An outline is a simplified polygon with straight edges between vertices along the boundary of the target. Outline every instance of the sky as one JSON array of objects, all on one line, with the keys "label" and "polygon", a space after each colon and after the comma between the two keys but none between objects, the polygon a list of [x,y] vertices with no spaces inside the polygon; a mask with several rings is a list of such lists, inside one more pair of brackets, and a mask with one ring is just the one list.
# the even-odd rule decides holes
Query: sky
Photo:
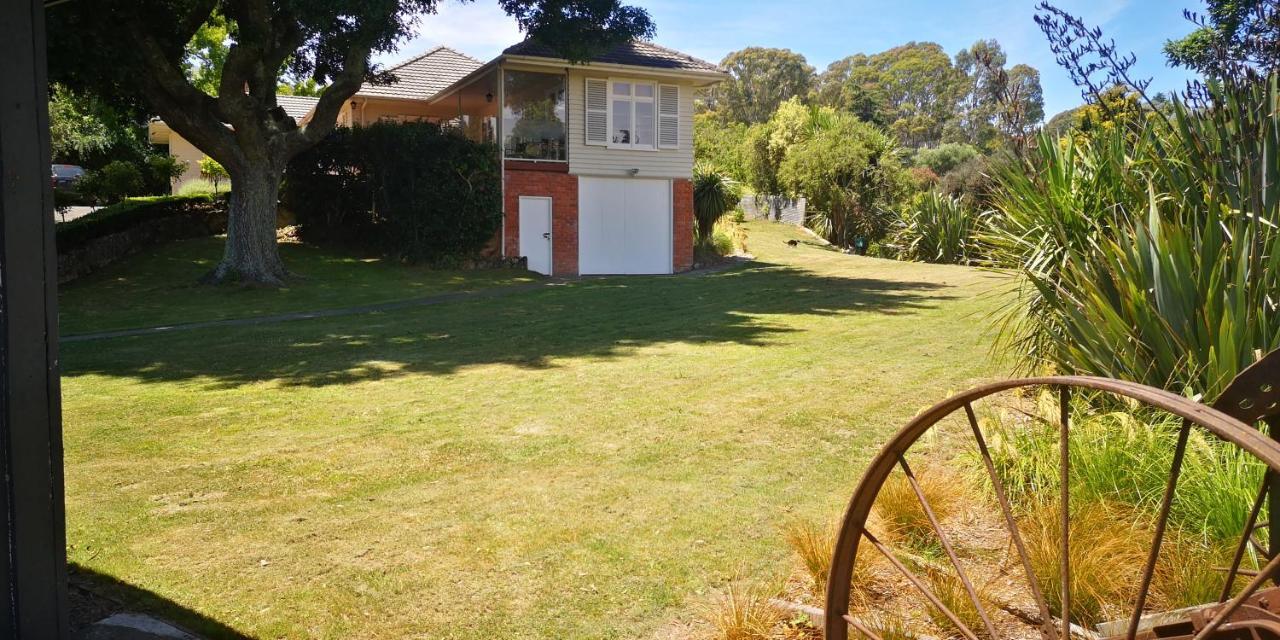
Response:
[{"label": "sky", "polygon": [[[1079,91],[1055,62],[1042,33],[1032,19],[1036,0],[670,0],[626,0],[647,9],[657,25],[656,43],[717,63],[729,52],[750,46],[787,48],[802,54],[819,72],[833,61],[855,53],[875,53],[913,40],[938,42],[951,55],[980,39],[996,38],[1007,52],[1010,65],[1024,63],[1039,69],[1044,90],[1046,118],[1083,102]],[[1189,75],[1184,70],[1168,68],[1161,50],[1165,40],[1187,34],[1192,28],[1182,15],[1182,9],[1203,10],[1203,0],[1059,0],[1054,4],[1103,29],[1106,37],[1115,39],[1121,51],[1133,51],[1139,60],[1133,75],[1153,79],[1152,92],[1182,89]],[[379,64],[391,64],[442,44],[487,61],[523,38],[515,23],[491,0],[462,3],[457,0],[442,0],[437,14],[422,18],[418,36],[401,44],[399,50],[376,58]]]}]

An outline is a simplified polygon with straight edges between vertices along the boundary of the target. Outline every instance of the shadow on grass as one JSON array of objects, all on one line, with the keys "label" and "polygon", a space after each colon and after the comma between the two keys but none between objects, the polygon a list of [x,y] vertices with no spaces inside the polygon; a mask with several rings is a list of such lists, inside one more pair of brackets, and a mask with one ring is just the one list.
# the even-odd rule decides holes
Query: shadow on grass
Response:
[{"label": "shadow on grass", "polygon": [[245,327],[212,328],[161,335],[110,339],[63,345],[63,372],[69,376],[94,374],[151,381],[191,380],[222,388],[273,380],[285,385],[322,386],[388,378],[411,373],[447,374],[467,366],[499,363],[528,368],[554,367],[560,358],[625,358],[644,346],[672,343],[732,343],[761,346],[796,330],[776,316],[913,313],[952,298],[942,283],[831,276],[783,265],[755,262],[745,268],[697,277],[645,277],[586,279],[490,299],[468,300],[420,309]]},{"label": "shadow on grass", "polygon": [[179,626],[201,637],[211,640],[253,640],[249,636],[164,597],[113,577],[73,563],[68,568],[71,630],[76,633],[98,621],[118,613],[145,613]]}]

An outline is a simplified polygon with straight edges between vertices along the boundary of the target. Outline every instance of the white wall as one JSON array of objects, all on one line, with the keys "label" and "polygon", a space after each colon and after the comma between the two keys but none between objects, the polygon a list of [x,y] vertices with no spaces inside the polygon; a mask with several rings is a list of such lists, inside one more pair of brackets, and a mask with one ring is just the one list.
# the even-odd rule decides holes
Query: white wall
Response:
[{"label": "white wall", "polygon": [[170,132],[169,139],[169,154],[176,159],[188,163],[185,171],[180,177],[173,179],[173,192],[175,193],[186,183],[201,179],[199,161],[206,155],[188,141],[175,132]]},{"label": "white wall", "polygon": [[568,149],[570,174],[613,177],[626,176],[631,168],[640,169],[637,177],[664,178],[691,178],[693,163],[693,110],[695,89],[693,84],[657,77],[646,77],[642,74],[612,77],[631,77],[680,86],[679,148],[675,149],[662,149],[650,151],[617,149],[585,144],[585,109],[584,98],[586,77],[609,78],[611,73],[571,69],[568,76],[568,126],[569,132]]}]

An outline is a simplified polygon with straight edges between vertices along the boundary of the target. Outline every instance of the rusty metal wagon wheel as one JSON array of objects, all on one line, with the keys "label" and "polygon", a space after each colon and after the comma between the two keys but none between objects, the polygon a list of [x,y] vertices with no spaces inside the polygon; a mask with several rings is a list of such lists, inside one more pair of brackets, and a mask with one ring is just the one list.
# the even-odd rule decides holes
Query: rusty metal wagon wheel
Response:
[{"label": "rusty metal wagon wheel", "polygon": [[[1172,393],[1142,385],[1105,378],[1077,376],[1044,377],[998,382],[960,393],[928,409],[909,422],[873,460],[853,496],[839,530],[829,576],[824,626],[827,640],[846,640],[852,631],[871,640],[884,640],[875,628],[850,613],[850,598],[858,555],[866,552],[882,558],[920,597],[921,602],[946,618],[964,640],[980,639],[929,587],[927,580],[913,572],[867,524],[880,491],[896,468],[901,470],[933,532],[940,549],[982,622],[977,630],[992,640],[1003,640],[966,571],[907,459],[910,448],[947,417],[963,415],[994,494],[1012,554],[1016,554],[1028,601],[1035,601],[1039,634],[1047,640],[1070,640],[1072,636],[1096,640],[1105,636],[1073,625],[1071,595],[1072,579],[1069,550],[1071,393],[1078,392],[1109,394],[1181,418],[1171,465],[1137,593],[1122,632],[1108,637],[1129,640],[1280,639],[1280,588],[1261,590],[1268,581],[1280,579],[1280,527],[1271,528],[1269,550],[1255,540],[1254,532],[1265,524],[1257,521],[1268,494],[1271,514],[1280,514],[1280,443],[1253,426],[1266,421],[1272,434],[1280,439],[1280,353],[1274,352],[1238,376],[1212,407]],[[1230,565],[1222,569],[1224,585],[1218,601],[1171,613],[1148,611],[1149,595],[1185,455],[1191,430],[1198,429],[1256,458],[1267,470]],[[976,402],[1002,392],[1027,388],[1052,389],[1058,396],[1057,434],[1059,495],[1055,496],[1061,540],[1057,582],[1061,615],[1054,617],[1032,566],[1007,491],[1000,478],[974,408]],[[1242,560],[1251,545],[1266,562],[1257,572],[1241,569]],[[1242,590],[1237,590],[1244,577],[1250,578]],[[1153,613],[1164,614],[1155,623]]]}]

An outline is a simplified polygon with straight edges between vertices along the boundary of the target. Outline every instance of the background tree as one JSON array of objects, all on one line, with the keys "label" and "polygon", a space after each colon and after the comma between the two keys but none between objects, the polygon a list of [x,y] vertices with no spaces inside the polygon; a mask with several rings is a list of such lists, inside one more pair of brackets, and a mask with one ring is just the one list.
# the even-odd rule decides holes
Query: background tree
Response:
[{"label": "background tree", "polygon": [[1265,75],[1280,68],[1280,4],[1275,0],[1207,0],[1207,10],[1204,17],[1186,10],[1183,14],[1199,28],[1181,39],[1167,41],[1164,48],[1168,60],[1172,65],[1191,69],[1209,77],[1239,76],[1250,72]]},{"label": "background tree", "polygon": [[[213,283],[234,280],[278,286],[287,275],[275,243],[275,214],[281,174],[290,159],[331,133],[341,106],[367,81],[388,83],[393,78],[371,66],[371,54],[392,51],[398,42],[412,34],[420,17],[434,12],[438,0],[105,0],[59,4],[48,13],[50,75],[70,86],[150,106],[171,128],[225,166],[234,184],[229,206],[228,233],[224,257],[207,278]],[[629,38],[651,36],[654,26],[645,11],[610,0],[498,0],[524,31],[558,50],[570,60],[584,60],[601,48]],[[218,78],[216,95],[202,90],[188,78],[185,67],[188,44],[216,15],[226,19],[230,44]],[[301,127],[277,105],[276,91],[285,72],[326,84],[309,123]]]},{"label": "background tree", "polygon": [[886,127],[896,135],[902,144],[915,148],[937,143],[941,138],[944,126],[955,115],[955,105],[962,78],[941,46],[930,42],[912,42],[872,55],[857,54],[832,63],[817,80],[814,97],[820,104],[853,114],[864,121]]},{"label": "background tree", "polygon": [[996,40],[982,40],[956,54],[956,67],[966,77],[959,101],[957,116],[949,138],[990,149],[1011,141],[1015,148],[1020,148],[1028,136],[1044,118],[1043,95],[1038,70],[1022,63],[1006,70],[1007,56]]},{"label": "background tree", "polygon": [[751,47],[728,54],[720,64],[732,78],[713,89],[713,99],[718,109],[730,120],[749,123],[761,123],[767,121],[782,102],[796,96],[807,96],[813,84],[814,70],[802,55],[786,49]]}]

